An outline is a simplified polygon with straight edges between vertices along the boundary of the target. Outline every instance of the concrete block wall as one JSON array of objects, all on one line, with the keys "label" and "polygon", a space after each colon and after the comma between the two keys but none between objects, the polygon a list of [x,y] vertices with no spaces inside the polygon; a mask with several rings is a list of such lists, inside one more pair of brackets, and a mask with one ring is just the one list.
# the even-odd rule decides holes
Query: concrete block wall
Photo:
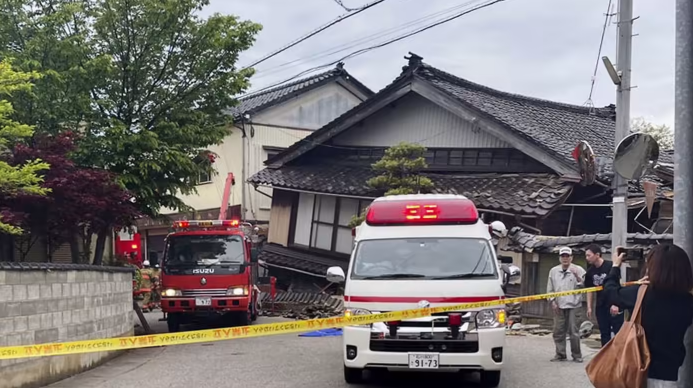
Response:
[{"label": "concrete block wall", "polygon": [[[133,335],[134,327],[132,284],[133,273],[131,269],[84,265],[36,263],[27,264],[7,263],[0,262],[0,346],[16,346],[95,339]],[[73,355],[7,360],[0,360],[0,388],[19,388],[40,387],[73,375],[100,364],[115,356],[117,352],[99,352]]]}]

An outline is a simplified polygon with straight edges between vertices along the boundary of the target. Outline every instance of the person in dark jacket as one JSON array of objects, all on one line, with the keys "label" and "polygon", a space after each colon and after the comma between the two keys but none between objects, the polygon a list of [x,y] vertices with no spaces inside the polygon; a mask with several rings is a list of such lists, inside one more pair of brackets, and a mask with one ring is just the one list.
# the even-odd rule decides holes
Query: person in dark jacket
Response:
[{"label": "person in dark jacket", "polygon": [[[642,282],[649,285],[642,304],[641,320],[651,355],[651,362],[648,372],[648,388],[676,388],[680,369],[686,354],[684,343],[684,335],[693,322],[693,270],[688,256],[684,250],[678,246],[670,244],[664,244],[653,247],[646,259],[646,276]],[[613,266],[604,283],[604,290],[609,302],[632,312],[636,304],[639,285],[622,287],[620,281],[620,267],[625,257],[623,253],[613,259]]]}]

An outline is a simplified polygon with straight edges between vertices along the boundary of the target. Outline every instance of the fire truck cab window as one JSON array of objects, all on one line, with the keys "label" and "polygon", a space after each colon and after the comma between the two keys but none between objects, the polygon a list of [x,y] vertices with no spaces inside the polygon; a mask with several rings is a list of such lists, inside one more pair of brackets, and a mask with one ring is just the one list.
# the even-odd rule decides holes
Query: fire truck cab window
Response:
[{"label": "fire truck cab window", "polygon": [[237,263],[235,264],[244,263],[244,243],[242,238],[236,235],[222,236],[217,235],[211,236],[212,235],[188,236],[183,235],[170,238],[167,254],[165,259],[168,266],[185,265],[207,265]]}]

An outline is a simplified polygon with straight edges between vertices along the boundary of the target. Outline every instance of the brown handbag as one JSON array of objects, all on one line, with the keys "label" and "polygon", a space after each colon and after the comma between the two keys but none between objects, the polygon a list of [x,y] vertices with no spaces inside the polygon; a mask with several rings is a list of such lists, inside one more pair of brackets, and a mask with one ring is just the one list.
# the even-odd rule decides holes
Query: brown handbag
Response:
[{"label": "brown handbag", "polygon": [[595,388],[646,388],[648,371],[651,357],[644,330],[641,324],[641,307],[647,288],[646,284],[639,287],[637,301],[631,319],[623,324],[619,332],[597,354],[589,363],[586,368],[587,375]]}]

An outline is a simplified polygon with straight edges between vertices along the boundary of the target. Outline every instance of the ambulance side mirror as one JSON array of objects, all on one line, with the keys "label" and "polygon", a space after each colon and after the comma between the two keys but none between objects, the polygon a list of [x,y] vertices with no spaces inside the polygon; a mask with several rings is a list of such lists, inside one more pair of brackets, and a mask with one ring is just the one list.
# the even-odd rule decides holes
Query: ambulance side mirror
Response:
[{"label": "ambulance side mirror", "polygon": [[333,267],[328,268],[326,275],[326,278],[329,282],[334,283],[343,283],[345,280],[345,274],[342,268],[337,266]]}]

